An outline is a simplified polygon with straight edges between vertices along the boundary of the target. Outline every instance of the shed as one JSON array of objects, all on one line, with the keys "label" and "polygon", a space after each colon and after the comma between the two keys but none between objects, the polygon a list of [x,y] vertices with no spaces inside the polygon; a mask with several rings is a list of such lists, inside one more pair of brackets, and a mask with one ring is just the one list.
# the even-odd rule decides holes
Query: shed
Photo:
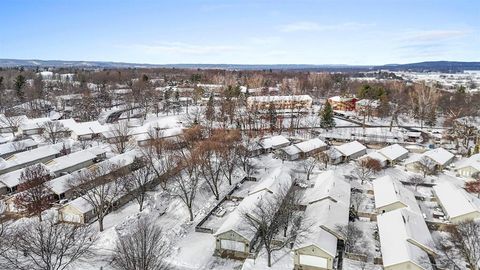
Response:
[{"label": "shed", "polygon": [[58,218],[60,222],[75,223],[82,224],[86,224],[90,222],[95,216],[94,208],[84,197],[80,197],[63,206],[58,209]]}]

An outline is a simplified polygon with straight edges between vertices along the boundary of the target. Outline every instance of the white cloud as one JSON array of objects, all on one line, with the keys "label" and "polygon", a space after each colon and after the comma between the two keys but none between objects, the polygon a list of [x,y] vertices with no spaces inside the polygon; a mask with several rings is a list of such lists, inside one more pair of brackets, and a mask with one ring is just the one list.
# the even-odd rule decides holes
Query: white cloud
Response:
[{"label": "white cloud", "polygon": [[469,30],[428,30],[426,31],[415,31],[406,33],[403,40],[408,41],[425,42],[434,41],[438,41],[457,38],[463,37],[467,35],[472,32]]},{"label": "white cloud", "polygon": [[280,31],[285,32],[293,32],[316,31],[330,31],[334,30],[341,31],[350,30],[354,30],[374,25],[375,24],[370,24],[350,22],[338,24],[328,25],[322,25],[318,23],[314,22],[302,21],[304,22],[296,22],[284,25],[280,27]]},{"label": "white cloud", "polygon": [[194,54],[198,55],[225,52],[231,52],[240,51],[245,48],[239,46],[221,45],[205,45],[191,44],[180,42],[160,42],[162,43],[150,44],[138,44],[126,46],[121,46],[123,47],[130,48],[142,51],[149,54],[161,54],[165,53],[176,54]]}]

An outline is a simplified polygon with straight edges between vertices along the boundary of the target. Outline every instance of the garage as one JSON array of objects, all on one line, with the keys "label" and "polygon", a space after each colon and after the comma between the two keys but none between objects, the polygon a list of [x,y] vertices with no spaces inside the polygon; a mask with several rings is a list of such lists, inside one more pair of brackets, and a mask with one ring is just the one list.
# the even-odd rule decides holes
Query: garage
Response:
[{"label": "garage", "polygon": [[81,223],[81,217],[79,215],[68,213],[63,212],[62,215],[63,221],[68,222],[77,223]]},{"label": "garage", "polygon": [[242,252],[245,252],[245,245],[244,243],[235,241],[221,239],[221,248],[225,250],[230,250]]},{"label": "garage", "polygon": [[328,267],[328,262],[326,258],[316,256],[306,255],[300,255],[300,265],[317,267],[327,269]]}]

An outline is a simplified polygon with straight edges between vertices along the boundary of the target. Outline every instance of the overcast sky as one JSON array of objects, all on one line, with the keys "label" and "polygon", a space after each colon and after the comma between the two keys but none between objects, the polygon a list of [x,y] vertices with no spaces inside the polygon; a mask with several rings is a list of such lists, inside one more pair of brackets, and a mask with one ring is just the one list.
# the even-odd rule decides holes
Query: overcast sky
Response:
[{"label": "overcast sky", "polygon": [[402,63],[437,60],[480,61],[480,1],[476,0],[222,0],[7,0],[0,0],[0,58],[40,59],[49,60],[87,60],[166,64],[183,63],[281,64],[379,64]]}]

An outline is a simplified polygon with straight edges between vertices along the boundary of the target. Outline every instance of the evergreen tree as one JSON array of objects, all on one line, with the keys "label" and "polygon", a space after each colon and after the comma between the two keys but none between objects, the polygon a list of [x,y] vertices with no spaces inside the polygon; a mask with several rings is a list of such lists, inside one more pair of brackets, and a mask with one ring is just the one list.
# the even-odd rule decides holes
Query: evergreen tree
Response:
[{"label": "evergreen tree", "polygon": [[329,129],[335,127],[335,121],[333,115],[333,110],[329,102],[327,101],[325,104],[325,105],[321,111],[320,112],[320,125],[322,128]]},{"label": "evergreen tree", "polygon": [[214,119],[215,113],[213,97],[214,96],[210,96],[209,100],[208,100],[206,109],[205,114],[205,118],[209,121],[213,121]]},{"label": "evergreen tree", "polygon": [[20,101],[23,101],[24,99],[24,93],[23,89],[26,83],[26,80],[24,76],[22,75],[18,75],[15,79],[14,84],[14,88],[18,97]]},{"label": "evergreen tree", "polygon": [[272,133],[275,130],[277,121],[277,112],[275,106],[275,105],[272,101],[269,105],[268,110],[268,116],[270,125],[270,129]]}]

